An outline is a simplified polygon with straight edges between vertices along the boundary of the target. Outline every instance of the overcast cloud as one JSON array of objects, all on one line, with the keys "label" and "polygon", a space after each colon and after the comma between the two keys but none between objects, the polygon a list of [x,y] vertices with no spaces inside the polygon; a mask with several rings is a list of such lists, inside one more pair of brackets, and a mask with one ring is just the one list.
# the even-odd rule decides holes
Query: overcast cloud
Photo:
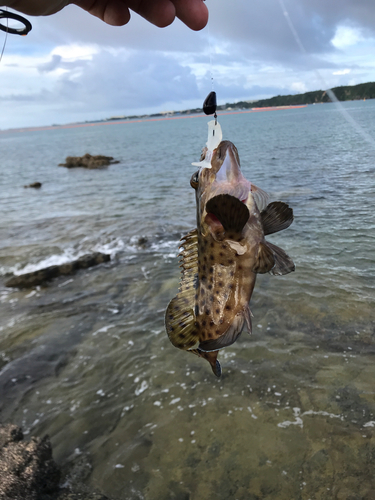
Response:
[{"label": "overcast cloud", "polygon": [[[110,27],[72,5],[54,16],[46,18],[30,18],[34,28],[26,38],[9,35],[0,67],[0,129],[99,119],[114,116],[198,107],[211,89],[211,57],[215,88],[220,103],[246,99],[255,99],[343,85],[375,81],[373,57],[375,50],[375,3],[371,0],[262,0],[206,0],[210,11],[209,31],[193,32],[178,21],[168,28],[158,29],[134,14],[129,24],[120,28]],[[304,48],[300,47],[288,23],[288,15]],[[0,46],[4,43],[5,34],[0,31]]]}]

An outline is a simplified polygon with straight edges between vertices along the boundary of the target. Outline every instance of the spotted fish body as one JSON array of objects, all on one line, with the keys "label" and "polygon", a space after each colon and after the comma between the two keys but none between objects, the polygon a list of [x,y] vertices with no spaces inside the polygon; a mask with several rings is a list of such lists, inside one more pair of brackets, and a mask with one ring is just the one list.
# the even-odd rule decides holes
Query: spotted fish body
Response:
[{"label": "spotted fish body", "polygon": [[[221,368],[217,358],[219,350],[235,342],[246,324],[247,328],[251,334],[251,315],[249,303],[255,284],[257,273],[286,274],[294,270],[294,264],[283,250],[265,240],[265,235],[287,228],[293,222],[293,211],[283,202],[274,202],[268,205],[268,195],[245,179],[240,170],[240,163],[237,150],[230,141],[222,141],[214,151],[211,160],[211,168],[202,168],[192,177],[191,184],[196,191],[197,209],[197,228],[182,238],[181,264],[182,272],[179,292],[168,306],[166,313],[166,329],[171,342],[178,348],[189,351],[208,360],[215,375],[220,376]],[[203,157],[208,153],[204,149]]]}]

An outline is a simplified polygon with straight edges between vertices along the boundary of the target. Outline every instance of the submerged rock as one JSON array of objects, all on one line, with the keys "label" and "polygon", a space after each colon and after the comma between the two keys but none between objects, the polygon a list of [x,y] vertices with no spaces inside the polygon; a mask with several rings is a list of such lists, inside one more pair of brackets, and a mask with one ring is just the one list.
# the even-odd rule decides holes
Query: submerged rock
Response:
[{"label": "submerged rock", "polygon": [[59,276],[72,274],[80,269],[85,269],[110,261],[110,255],[97,252],[95,253],[85,255],[74,261],[64,264],[51,266],[32,272],[13,277],[5,283],[6,287],[28,288],[40,285],[50,280]]},{"label": "submerged rock", "polygon": [[28,185],[25,185],[24,188],[41,188],[42,184],[43,183],[37,182],[35,182]]},{"label": "submerged rock", "polygon": [[148,245],[149,244],[148,239],[147,237],[142,236],[137,240],[137,244],[140,248],[145,249]]},{"label": "submerged rock", "polygon": [[20,499],[36,500],[59,491],[60,472],[52,457],[52,450],[50,441],[47,435],[44,439],[33,438],[29,441],[23,441],[23,434],[20,428],[11,424],[0,426],[0,497],[9,500],[22,500]]},{"label": "submerged rock", "polygon": [[[32,437],[30,441],[25,441],[21,428],[12,424],[0,425],[0,499],[9,500],[110,500],[98,491],[90,491],[82,481],[86,479],[79,472],[83,465],[77,464],[63,473],[53,459],[51,443],[47,435],[43,439]],[[65,484],[60,487],[60,481]]]},{"label": "submerged rock", "polygon": [[109,156],[99,155],[93,156],[87,153],[80,157],[76,157],[70,156],[66,157],[65,163],[58,164],[59,166],[63,166],[67,168],[83,167],[89,169],[97,169],[105,167],[111,164],[119,163],[119,161],[114,160],[114,158]]}]

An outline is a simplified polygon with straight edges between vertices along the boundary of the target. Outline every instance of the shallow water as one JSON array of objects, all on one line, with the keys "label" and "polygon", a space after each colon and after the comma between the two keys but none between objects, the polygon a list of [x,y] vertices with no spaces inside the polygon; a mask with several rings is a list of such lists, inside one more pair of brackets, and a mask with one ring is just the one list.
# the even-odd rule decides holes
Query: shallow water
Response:
[{"label": "shallow water", "polygon": [[[254,315],[252,337],[244,333],[237,343],[219,354],[224,375],[217,381],[206,362],[174,348],[164,334],[164,308],[176,292],[179,278],[178,239],[195,225],[195,201],[189,180],[206,137],[207,118],[199,118],[17,133],[0,133],[0,148],[2,153],[1,200],[4,215],[0,221],[0,420],[18,423],[30,435],[50,434],[56,461],[81,464],[86,483],[117,499],[325,499],[374,499],[375,419],[374,313],[375,293],[374,244],[375,152],[345,121],[333,103],[292,110],[219,116],[225,137],[237,144],[245,176],[276,198],[292,205],[296,220],[287,231],[268,237],[295,259],[296,272],[284,277],[259,276],[250,306]],[[96,250],[112,253],[111,263],[56,279],[46,287],[23,291],[6,289],[4,283],[11,272],[18,274],[68,260]],[[121,162],[101,171],[71,170],[56,166],[68,156],[87,153],[112,155]],[[367,131],[374,130],[375,101],[345,103],[345,108]],[[44,182],[41,190],[23,189],[23,185],[36,181]],[[144,249],[137,243],[141,235],[148,240]]]}]

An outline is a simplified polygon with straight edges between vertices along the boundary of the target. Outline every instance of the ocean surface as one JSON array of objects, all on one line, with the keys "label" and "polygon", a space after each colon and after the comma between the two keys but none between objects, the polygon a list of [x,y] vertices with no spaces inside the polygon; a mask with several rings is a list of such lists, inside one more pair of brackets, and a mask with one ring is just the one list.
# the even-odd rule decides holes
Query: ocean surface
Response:
[{"label": "ocean surface", "polygon": [[[21,425],[27,437],[50,435],[56,462],[73,466],[89,488],[95,488],[114,499],[178,500],[227,499],[248,500],[375,499],[375,149],[345,119],[337,104],[324,104],[298,109],[219,115],[224,137],[237,145],[245,177],[294,209],[295,221],[289,229],[267,238],[284,249],[295,261],[296,271],[284,277],[259,275],[250,305],[254,316],[252,336],[244,332],[237,342],[219,354],[224,376],[216,380],[207,362],[173,347],[164,330],[164,309],[177,290],[179,281],[178,240],[195,225],[195,199],[189,181],[207,138],[207,117],[94,125],[82,127],[0,133],[0,421]],[[11,276],[70,261],[94,250],[111,254],[111,262],[51,281],[48,285],[26,290],[5,288],[5,281]],[[68,169],[57,166],[68,157],[87,153],[113,156],[119,163],[100,170]],[[343,103],[344,110],[375,139],[375,101]],[[44,183],[39,190],[22,187],[36,181]]]}]

